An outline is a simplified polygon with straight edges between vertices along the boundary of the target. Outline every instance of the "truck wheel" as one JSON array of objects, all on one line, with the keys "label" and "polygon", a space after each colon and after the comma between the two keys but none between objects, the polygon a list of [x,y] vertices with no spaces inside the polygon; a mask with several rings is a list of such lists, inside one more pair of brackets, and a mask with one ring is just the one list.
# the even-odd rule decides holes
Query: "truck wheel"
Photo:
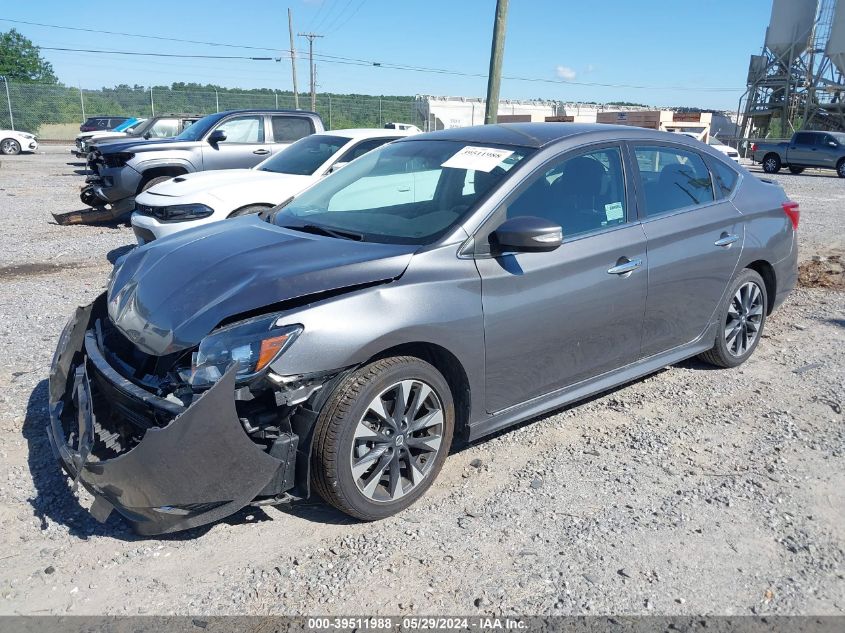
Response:
[{"label": "truck wheel", "polygon": [[324,500],[347,514],[363,520],[383,519],[408,507],[426,492],[439,472],[450,449],[455,419],[453,398],[446,380],[436,368],[416,357],[399,356],[380,359],[353,372],[337,386],[322,409],[315,425],[311,475],[314,488]]},{"label": "truck wheel", "polygon": [[141,187],[140,191],[145,191],[151,188],[156,185],[168,180],[174,176],[161,176],[152,178],[144,183]]},{"label": "truck wheel", "polygon": [[803,173],[804,169],[805,168],[801,167],[790,166],[789,169],[790,172],[795,175],[799,175],[799,174]]},{"label": "truck wheel", "polygon": [[777,154],[769,154],[764,157],[763,162],[763,168],[764,172],[771,174],[778,173],[781,168],[782,164],[780,159]]},{"label": "truck wheel", "polygon": [[837,173],[840,178],[845,178],[845,158],[842,158],[837,164]]}]

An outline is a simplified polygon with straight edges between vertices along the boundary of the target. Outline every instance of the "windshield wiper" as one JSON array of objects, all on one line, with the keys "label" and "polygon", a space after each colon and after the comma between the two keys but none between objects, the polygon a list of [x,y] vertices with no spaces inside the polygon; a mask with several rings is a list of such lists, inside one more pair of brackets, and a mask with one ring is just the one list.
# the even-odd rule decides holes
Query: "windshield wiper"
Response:
[{"label": "windshield wiper", "polygon": [[303,225],[282,225],[283,228],[300,231],[308,233],[327,236],[342,239],[347,239],[357,241],[363,241],[363,234],[337,229],[330,228],[319,225],[311,224]]}]

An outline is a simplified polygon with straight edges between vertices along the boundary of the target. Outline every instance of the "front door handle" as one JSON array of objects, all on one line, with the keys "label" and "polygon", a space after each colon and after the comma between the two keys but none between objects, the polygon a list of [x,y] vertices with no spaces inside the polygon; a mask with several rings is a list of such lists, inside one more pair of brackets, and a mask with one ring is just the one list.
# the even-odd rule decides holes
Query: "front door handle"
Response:
[{"label": "front door handle", "polygon": [[266,155],[270,153],[270,150],[266,149],[258,149],[254,151],[253,150],[253,154],[260,155]]},{"label": "front door handle", "polygon": [[411,189],[411,187],[409,186],[401,186],[396,190],[399,192],[409,192]]},{"label": "front door handle", "polygon": [[735,242],[739,240],[739,236],[735,234],[722,233],[719,239],[714,242],[714,245],[722,247],[728,248]]},{"label": "front door handle", "polygon": [[607,270],[607,274],[623,275],[627,275],[642,266],[642,260],[639,258],[630,259],[623,257],[618,260],[616,265]]}]

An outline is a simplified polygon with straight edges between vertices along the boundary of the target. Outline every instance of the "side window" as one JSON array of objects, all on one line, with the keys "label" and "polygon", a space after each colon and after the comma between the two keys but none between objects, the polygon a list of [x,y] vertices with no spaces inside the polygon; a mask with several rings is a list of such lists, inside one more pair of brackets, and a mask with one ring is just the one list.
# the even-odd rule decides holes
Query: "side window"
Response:
[{"label": "side window", "polygon": [[192,125],[192,124],[196,121],[192,119],[190,120],[182,120],[180,130],[183,131]]},{"label": "side window", "polygon": [[338,161],[342,163],[350,162],[376,148],[396,139],[394,138],[380,138],[376,139],[371,139],[360,143],[346,152]]},{"label": "side window", "polygon": [[229,119],[218,125],[216,129],[225,132],[226,136],[224,143],[264,143],[264,133],[263,116],[242,116]]},{"label": "side window", "polygon": [[568,158],[542,174],[508,205],[506,217],[535,216],[550,220],[560,225],[566,238],[626,222],[626,197],[620,149],[614,147],[589,152]]},{"label": "side window", "polygon": [[311,134],[315,131],[311,119],[305,117],[287,116],[272,116],[271,120],[274,142],[279,143],[291,143]]},{"label": "side window", "polygon": [[672,212],[687,207],[701,205],[715,200],[710,173],[700,155],[691,151],[667,147],[653,147],[639,146],[634,149],[645,199],[646,215],[650,217]]},{"label": "side window", "polygon": [[722,197],[728,197],[733,191],[738,181],[738,173],[717,159],[712,162],[716,185]]},{"label": "side window", "polygon": [[796,133],[795,138],[795,145],[814,145],[816,140],[812,134],[806,133]]},{"label": "side window", "polygon": [[154,123],[152,127],[147,131],[151,138],[170,138],[176,136],[179,132],[179,121],[176,119],[160,119]]}]

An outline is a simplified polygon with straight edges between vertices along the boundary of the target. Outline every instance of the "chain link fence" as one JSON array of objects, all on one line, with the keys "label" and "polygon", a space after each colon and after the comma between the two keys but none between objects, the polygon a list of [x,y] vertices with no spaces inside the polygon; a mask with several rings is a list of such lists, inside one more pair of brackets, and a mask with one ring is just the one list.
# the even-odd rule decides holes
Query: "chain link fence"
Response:
[{"label": "chain link fence", "polygon": [[[177,91],[164,88],[123,87],[92,90],[56,85],[27,84],[3,81],[0,97],[4,102],[0,112],[0,128],[20,130],[36,134],[40,140],[72,140],[79,132],[79,126],[87,117],[101,115],[147,117],[171,113],[208,114],[226,110],[254,108],[271,109],[293,109],[295,104],[293,93],[268,90],[245,92],[215,91]],[[316,102],[316,110],[321,116],[327,129],[382,127],[389,122],[410,123],[424,129],[426,118],[413,98],[320,94]],[[299,97],[300,109],[310,109],[310,95],[304,94]]]}]

